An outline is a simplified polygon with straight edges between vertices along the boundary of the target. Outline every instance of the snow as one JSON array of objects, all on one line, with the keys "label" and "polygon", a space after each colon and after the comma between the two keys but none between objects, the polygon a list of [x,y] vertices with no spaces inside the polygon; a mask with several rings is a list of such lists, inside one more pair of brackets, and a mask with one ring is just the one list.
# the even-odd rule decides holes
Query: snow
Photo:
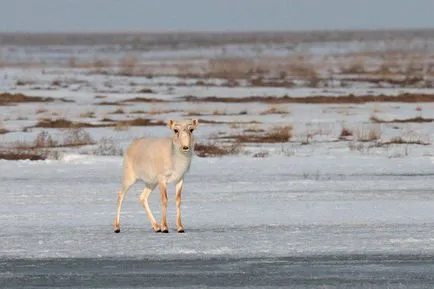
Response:
[{"label": "snow", "polygon": [[[434,164],[431,157],[385,158],[374,156],[318,157],[274,157],[259,159],[244,156],[216,158],[195,158],[185,183],[182,210],[186,234],[177,234],[174,225],[175,213],[173,188],[170,187],[168,217],[171,234],[154,234],[144,212],[137,200],[142,185],[136,184],[127,195],[121,217],[121,234],[114,234],[112,228],[121,173],[121,158],[67,155],[60,161],[0,161],[0,180],[2,184],[0,210],[0,220],[2,224],[0,256],[11,258],[88,257],[163,258],[210,258],[214,256],[248,257],[339,254],[348,253],[434,253],[434,244],[431,232],[434,224],[434,197],[432,189],[434,182]],[[150,206],[157,218],[160,214],[159,196],[156,190],[150,197]]]},{"label": "snow", "polygon": [[[59,160],[33,161],[0,161],[0,221],[3,227],[0,233],[0,258],[91,258],[204,259],[216,257],[251,258],[301,256],[367,254],[434,254],[434,239],[432,233],[434,226],[434,127],[432,123],[374,124],[368,120],[374,115],[385,120],[434,116],[434,104],[428,103],[304,104],[276,105],[287,114],[262,114],[271,106],[261,103],[197,103],[179,102],[178,98],[186,95],[227,97],[268,96],[288,95],[294,97],[381,94],[421,93],[434,94],[434,89],[408,88],[377,88],[362,83],[344,88],[330,88],[222,87],[219,79],[206,80],[218,86],[194,86],[197,80],[165,76],[151,78],[91,74],[84,69],[51,66],[42,68],[0,68],[0,90],[27,95],[71,99],[73,103],[56,102],[0,106],[0,126],[13,131],[0,136],[1,145],[18,141],[32,141],[42,129],[34,128],[24,132],[23,128],[34,125],[39,119],[63,117],[72,121],[98,122],[104,117],[123,120],[140,117],[162,120],[184,118],[191,112],[200,112],[199,118],[232,123],[212,124],[201,123],[196,133],[199,142],[224,142],[217,136],[241,133],[247,128],[266,129],[279,125],[292,125],[294,136],[290,142],[273,144],[247,144],[240,155],[220,158],[195,158],[185,181],[182,210],[186,234],[177,234],[175,228],[175,188],[170,187],[168,219],[171,232],[167,234],[154,234],[144,212],[137,200],[142,188],[140,183],[136,184],[126,196],[121,217],[121,234],[114,234],[112,226],[115,214],[117,193],[120,186],[122,158],[117,156],[104,157],[92,155],[95,146],[62,149]],[[113,139],[124,149],[133,138],[149,135],[160,136],[169,134],[167,128],[159,127],[131,127],[125,130],[106,128],[86,129],[96,142],[105,137]],[[81,54],[83,47],[77,46],[48,51],[41,47],[13,49],[3,47],[7,61],[25,60],[25,55],[47,57],[54,63],[67,60],[72,52]],[[143,53],[142,58],[156,61],[220,55],[221,48]],[[350,148],[352,142],[338,139],[343,126],[354,132],[379,128],[381,132],[378,142],[362,143],[362,148]],[[362,43],[316,43],[309,46],[309,51],[317,56],[361,51]],[[110,113],[119,107],[96,105],[101,101],[115,102],[136,97],[148,97],[171,101],[163,104],[136,103],[123,106],[126,114],[114,115]],[[294,46],[292,50],[283,46],[264,48],[265,55],[285,55],[299,52],[306,47]],[[122,57],[117,49],[100,55],[101,46],[81,55],[94,61],[96,54],[118,60]],[[401,144],[380,146],[395,136],[424,141],[427,145]],[[157,189],[150,197],[150,206],[158,220],[162,210]],[[240,50],[230,47],[230,55],[249,54],[258,47],[246,47]],[[66,132],[62,130],[46,129],[55,139],[62,138]],[[267,152],[270,156],[263,158],[251,157],[254,152]],[[80,113],[94,111],[96,118],[82,118]],[[141,88],[150,88],[153,92],[148,94],[138,93]],[[158,110],[176,110],[166,114],[150,113]],[[52,85],[53,80],[61,80],[62,87]],[[28,81],[25,85],[16,86],[17,80]],[[131,114],[132,110],[144,110],[143,114]],[[37,108],[45,108],[46,112],[36,113]],[[95,99],[95,95],[105,95],[105,99]],[[256,124],[237,123],[250,121],[260,122]],[[416,39],[412,45],[417,46],[421,43]],[[371,48],[381,48],[381,42]]]}]

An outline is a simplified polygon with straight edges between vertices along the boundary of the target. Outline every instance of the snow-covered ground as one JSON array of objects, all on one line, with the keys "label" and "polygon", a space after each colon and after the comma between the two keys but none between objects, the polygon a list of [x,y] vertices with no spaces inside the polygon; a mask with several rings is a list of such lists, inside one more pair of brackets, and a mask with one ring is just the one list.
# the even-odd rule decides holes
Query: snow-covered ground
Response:
[{"label": "snow-covered ground", "polygon": [[[0,221],[2,225],[0,255],[5,257],[37,258],[68,257],[190,258],[219,256],[238,257],[278,257],[304,255],[386,253],[434,254],[434,240],[432,235],[434,202],[434,158],[334,157],[274,157],[259,159],[249,157],[195,158],[189,175],[186,180],[183,198],[183,217],[186,234],[176,234],[174,228],[174,193],[172,188],[169,201],[170,234],[157,234],[152,232],[144,211],[137,201],[141,186],[137,183],[127,195],[121,218],[121,234],[114,234],[112,228],[121,168],[121,158],[88,157],[68,155],[61,161],[23,162],[0,161],[2,201],[0,205]],[[150,198],[151,208],[158,217],[160,210],[159,195],[155,191]]]},{"label": "snow-covered ground", "polygon": [[[162,126],[114,128],[110,127],[84,128],[97,144],[80,147],[59,148],[60,153],[56,158],[43,161],[0,161],[0,222],[3,226],[0,232],[0,281],[6,280],[16,272],[1,272],[9,262],[83,258],[125,260],[145,260],[184,262],[179,260],[241,259],[256,260],[262,265],[264,258],[315,258],[319,256],[334,256],[345,259],[349,256],[434,256],[434,146],[433,103],[370,102],[362,104],[289,104],[202,102],[191,102],[180,100],[186,95],[202,97],[290,96],[294,97],[364,95],[434,94],[433,88],[383,88],[362,84],[341,88],[223,87],[221,78],[209,80],[212,86],[195,85],[198,80],[164,76],[152,78],[94,74],[82,69],[54,67],[22,68],[3,67],[0,71],[0,91],[69,100],[74,102],[22,103],[0,107],[0,127],[11,132],[0,134],[0,149],[13,147],[17,141],[32,142],[43,129],[56,139],[64,137],[68,130],[32,128],[39,120],[64,118],[71,121],[98,124],[106,117],[114,121],[142,117],[156,121],[196,117],[203,120],[196,132],[198,142],[220,144],[228,141],[224,137],[244,134],[246,130],[267,131],[277,126],[293,126],[292,139],[283,142],[243,144],[241,154],[229,156],[201,158],[196,156],[185,182],[182,209],[186,234],[178,234],[174,228],[175,214],[174,188],[170,187],[168,217],[171,232],[165,235],[153,233],[144,211],[137,201],[141,186],[139,182],[129,191],[122,209],[120,234],[114,234],[112,226],[115,213],[117,193],[120,186],[122,157],[118,156],[97,156],[94,152],[103,138],[110,138],[123,150],[134,137],[170,135],[170,131]],[[150,196],[150,205],[156,217],[160,216],[161,207],[158,191]],[[160,103],[120,103],[137,96],[167,101]],[[346,138],[339,137],[344,127],[354,134]],[[401,120],[405,122],[373,123],[372,116],[384,121]],[[225,264],[213,270],[232,270],[233,264]],[[420,116],[428,122],[404,121]],[[387,143],[399,137],[404,143]],[[139,92],[144,88],[151,89],[148,93]],[[104,101],[115,105],[98,105]],[[374,133],[374,139],[363,139]],[[259,152],[265,157],[252,157]]]}]

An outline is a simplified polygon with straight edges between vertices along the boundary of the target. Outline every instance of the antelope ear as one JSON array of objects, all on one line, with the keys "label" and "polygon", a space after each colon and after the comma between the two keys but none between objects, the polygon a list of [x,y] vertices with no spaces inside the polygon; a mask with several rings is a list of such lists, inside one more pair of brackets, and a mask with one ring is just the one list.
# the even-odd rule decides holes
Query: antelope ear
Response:
[{"label": "antelope ear", "polygon": [[175,121],[174,120],[170,120],[167,122],[167,125],[171,130],[175,124]]},{"label": "antelope ear", "polygon": [[200,122],[196,119],[193,119],[192,122],[192,126],[193,124],[194,128],[198,127],[199,123]]}]

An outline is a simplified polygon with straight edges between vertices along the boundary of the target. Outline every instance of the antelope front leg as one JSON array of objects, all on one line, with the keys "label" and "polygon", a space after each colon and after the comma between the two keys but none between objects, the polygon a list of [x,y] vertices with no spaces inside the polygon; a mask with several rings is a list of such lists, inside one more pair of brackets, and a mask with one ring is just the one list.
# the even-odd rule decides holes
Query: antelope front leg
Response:
[{"label": "antelope front leg", "polygon": [[176,184],[175,188],[176,192],[176,209],[177,207],[176,220],[177,232],[180,233],[184,233],[184,228],[181,219],[181,212],[180,208],[181,204],[181,194],[183,186],[183,179],[182,179]]},{"label": "antelope front leg", "polygon": [[168,233],[169,232],[167,222],[167,208],[168,204],[167,189],[167,184],[165,183],[160,183],[160,189],[162,205],[162,217],[161,228],[161,232],[166,233]]}]

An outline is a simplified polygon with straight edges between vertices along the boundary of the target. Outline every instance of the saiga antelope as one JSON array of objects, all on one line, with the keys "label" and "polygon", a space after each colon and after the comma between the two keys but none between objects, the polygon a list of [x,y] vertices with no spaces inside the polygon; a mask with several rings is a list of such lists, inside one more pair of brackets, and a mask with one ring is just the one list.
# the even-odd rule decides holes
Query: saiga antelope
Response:
[{"label": "saiga antelope", "polygon": [[[167,124],[169,128],[173,131],[173,136],[164,138],[142,138],[133,141],[128,148],[124,156],[122,185],[118,194],[116,215],[114,223],[114,233],[120,233],[120,215],[122,203],[127,192],[132,185],[139,179],[144,181],[145,187],[138,200],[144,208],[154,231],[168,233],[168,227],[166,218],[166,214],[168,202],[167,191],[167,184],[175,182],[176,200],[176,209],[177,207],[176,220],[177,232],[183,233],[184,229],[181,219],[181,193],[183,185],[184,177],[190,166],[194,147],[194,139],[193,132],[199,124],[198,120],[184,121],[177,121],[169,120]],[[150,194],[158,184],[161,196],[162,208],[162,221],[160,226],[156,221],[150,209],[148,202],[148,198]]]}]

